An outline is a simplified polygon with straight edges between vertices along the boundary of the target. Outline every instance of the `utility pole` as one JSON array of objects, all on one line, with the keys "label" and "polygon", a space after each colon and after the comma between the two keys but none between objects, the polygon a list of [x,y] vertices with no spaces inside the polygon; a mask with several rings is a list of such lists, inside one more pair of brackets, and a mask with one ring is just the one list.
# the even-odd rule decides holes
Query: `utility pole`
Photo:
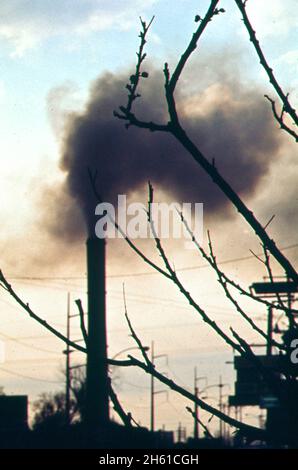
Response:
[{"label": "utility pole", "polygon": [[[199,439],[199,409],[198,404],[199,403],[195,402],[194,409],[194,439],[197,440]],[[194,379],[194,394],[197,399],[199,396],[199,389],[197,385],[198,380],[197,373],[197,369],[195,366]]]},{"label": "utility pole", "polygon": [[[65,387],[65,424],[68,426],[70,423],[70,403],[71,381],[71,370],[79,366],[70,367],[70,354],[75,351],[71,349],[67,342],[66,349],[62,353],[66,355],[65,378],[66,376]],[[70,292],[67,295],[67,311],[66,334],[66,338],[70,341],[70,320],[75,317],[80,316],[77,314],[71,315],[70,310]],[[74,344],[82,340],[73,340]]]},{"label": "utility pole", "polygon": [[[65,411],[66,425],[68,426],[70,423],[70,356],[71,352],[69,344],[67,342],[65,354],[66,354],[66,390],[65,394],[66,398],[65,405]],[[70,293],[68,293],[67,296],[67,322],[66,335],[68,342],[70,339]]]},{"label": "utility pole", "polygon": [[[154,377],[152,373],[151,375],[151,385],[150,398],[151,396],[150,408],[151,412],[150,413],[150,428],[151,432],[154,432],[155,416],[154,417],[155,412],[154,393]],[[155,360],[154,353],[154,343],[152,340],[151,347],[151,362],[154,368],[154,358]]]},{"label": "utility pole", "polygon": [[[295,323],[294,316],[291,311],[293,298],[293,294],[298,291],[297,285],[287,276],[286,278],[283,276],[276,276],[277,279],[286,279],[286,281],[276,281],[270,278],[270,282],[255,282],[250,286],[250,290],[253,290],[256,296],[267,299],[277,297],[278,302],[283,302],[284,299],[287,300],[287,305],[289,313],[287,315],[289,323],[287,335],[290,339],[294,328],[295,328]],[[273,320],[273,309],[269,307],[268,312],[268,323],[267,332],[268,336],[267,345],[267,356],[272,354],[272,344],[272,334],[273,330],[272,326]],[[268,280],[268,277],[263,278]]]},{"label": "utility pole", "polygon": [[[197,403],[198,402],[195,402],[194,407],[194,439],[197,440],[199,439],[199,407]],[[207,377],[198,377],[197,374],[197,367],[195,367],[194,370],[194,394],[197,399],[199,396],[199,391],[198,382],[203,379],[207,381]]]},{"label": "utility pole", "polygon": [[267,331],[267,341],[266,350],[267,356],[271,356],[272,354],[272,342],[273,324],[273,310],[272,306],[269,306],[268,309]]},{"label": "utility pole", "polygon": [[[289,312],[291,312],[289,315],[289,330],[292,330],[294,327],[295,329],[295,323],[294,316],[291,311],[292,309],[292,293],[290,292],[288,292],[287,300]],[[287,283],[290,283],[290,280],[288,275],[287,278]]]},{"label": "utility pole", "polygon": [[[226,432],[226,428],[225,423],[223,420],[222,429],[223,427],[222,434],[222,438],[225,439]],[[222,410],[225,415],[226,413],[226,405],[224,404],[222,404]]]},{"label": "utility pole", "polygon": [[[230,426],[225,423],[225,435],[226,439],[230,440]],[[229,404],[230,403],[227,403],[226,408],[227,415],[230,417],[230,414],[231,408]]]},{"label": "utility pole", "polygon": [[[219,390],[219,408],[222,413],[223,407],[223,396],[222,390],[225,386],[229,387],[229,384],[227,383],[222,383],[222,376],[220,375],[219,379],[219,383],[217,384],[206,386],[203,390],[203,392],[207,391],[207,390],[215,387],[217,388],[218,386]],[[220,437],[222,437],[223,431],[223,424],[221,419],[219,418],[219,428]]]},{"label": "utility pole", "polygon": [[[222,381],[222,377],[220,374],[219,381],[219,408],[221,413],[222,411],[222,404],[223,406],[222,399],[222,389],[224,385],[223,385]],[[220,428],[219,430],[220,436],[221,439],[223,435],[223,422],[221,418],[219,422],[220,424]]]},{"label": "utility pole", "polygon": [[[164,393],[164,391],[155,391],[154,382],[154,378],[153,374],[151,374],[151,378],[150,397],[150,428],[151,432],[155,432],[155,395],[159,393]],[[151,344],[151,362],[154,368],[154,363],[155,359],[165,357],[169,357],[165,354],[155,355],[154,352],[154,341],[152,341]]]}]

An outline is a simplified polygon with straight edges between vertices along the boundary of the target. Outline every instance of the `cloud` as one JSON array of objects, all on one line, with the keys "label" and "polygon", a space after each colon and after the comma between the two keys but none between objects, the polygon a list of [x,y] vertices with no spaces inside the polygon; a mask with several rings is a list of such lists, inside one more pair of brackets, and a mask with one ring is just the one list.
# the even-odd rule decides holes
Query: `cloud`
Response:
[{"label": "cloud", "polygon": [[0,36],[12,44],[17,55],[21,55],[26,50],[38,44],[49,37],[59,35],[80,34],[95,31],[103,31],[113,27],[122,30],[136,24],[136,18],[145,10],[151,6],[157,0],[128,0],[124,2],[117,0],[106,1],[102,0],[11,0],[0,3]]},{"label": "cloud", "polygon": [[61,137],[61,133],[63,130],[65,121],[67,118],[67,116],[76,110],[81,108],[83,104],[82,102],[82,98],[80,95],[80,90],[74,82],[70,81],[66,81],[66,82],[56,87],[52,88],[49,92],[47,96],[47,111],[50,124],[55,135],[58,139]]}]

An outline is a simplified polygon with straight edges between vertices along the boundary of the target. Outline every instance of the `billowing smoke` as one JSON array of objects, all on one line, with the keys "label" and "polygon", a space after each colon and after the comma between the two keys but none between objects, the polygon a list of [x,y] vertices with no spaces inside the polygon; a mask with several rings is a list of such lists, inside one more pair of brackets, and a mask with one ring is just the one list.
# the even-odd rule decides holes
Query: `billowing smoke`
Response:
[{"label": "billowing smoke", "polygon": [[[105,73],[93,83],[85,110],[80,113],[71,113],[66,120],[62,144],[61,168],[67,175],[63,189],[53,188],[46,198],[53,207],[52,211],[55,215],[51,229],[61,236],[73,239],[80,237],[85,229],[78,214],[77,207],[82,209],[86,221],[94,211],[96,201],[88,176],[88,169],[98,172],[97,186],[102,198],[106,201],[115,202],[118,194],[129,194],[144,187],[149,179],[155,187],[167,192],[177,202],[203,202],[205,213],[214,213],[218,217],[229,214],[229,203],[219,190],[171,135],[134,128],[125,129],[124,122],[113,117],[113,111],[126,102],[126,92],[124,88],[129,73],[117,74]],[[274,125],[269,108],[262,98],[262,93],[242,88],[227,79],[226,83],[215,83],[196,96],[179,93],[177,100],[184,126],[210,161],[214,159],[217,167],[241,196],[251,196],[277,156],[279,148],[279,134]],[[163,95],[162,77],[156,72],[151,72],[150,77],[142,82],[141,96],[136,105],[136,111],[142,118],[167,123],[166,105]]]}]

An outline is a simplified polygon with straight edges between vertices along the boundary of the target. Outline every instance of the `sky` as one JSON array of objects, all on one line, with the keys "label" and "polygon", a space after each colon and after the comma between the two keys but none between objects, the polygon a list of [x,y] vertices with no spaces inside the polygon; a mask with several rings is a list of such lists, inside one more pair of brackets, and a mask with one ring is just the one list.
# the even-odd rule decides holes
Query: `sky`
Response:
[{"label": "sky", "polygon": [[[0,87],[1,229],[0,238],[1,267],[22,297],[39,313],[61,331],[65,331],[67,291],[73,300],[80,296],[85,304],[85,227],[80,208],[84,196],[84,157],[91,166],[100,158],[109,176],[101,172],[100,183],[106,190],[126,192],[132,200],[147,202],[145,183],[149,176],[156,189],[156,198],[204,203],[204,229],[210,229],[218,261],[229,261],[224,265],[228,274],[246,286],[264,275],[263,268],[249,250],[260,252],[259,242],[216,190],[171,140],[133,129],[126,132],[111,114],[125,99],[125,85],[134,68],[141,17],[148,21],[155,15],[146,46],[148,78],[142,85],[142,97],[138,105],[139,111],[159,119],[165,119],[161,70],[165,61],[173,68],[195,29],[194,15],[205,13],[208,1],[178,0],[174,3],[167,0],[109,1],[91,0],[5,0],[0,3]],[[227,11],[214,19],[207,29],[181,80],[176,99],[183,122],[196,142],[212,158],[264,224],[275,214],[269,231],[293,263],[297,262],[297,205],[297,161],[294,144],[273,121],[264,94],[275,96],[250,44],[233,0],[223,0],[220,5]],[[193,388],[193,367],[199,367],[199,376],[208,376],[208,384],[217,384],[220,374],[232,393],[234,377],[231,352],[186,304],[174,287],[154,273],[126,247],[122,239],[108,242],[107,287],[109,356],[133,346],[123,314],[122,285],[125,281],[129,314],[144,343],[150,346],[153,340],[158,354],[168,354],[168,363],[161,361],[160,367],[181,384]],[[0,291],[1,315],[0,338],[4,343],[5,356],[0,368],[0,384],[7,393],[28,394],[31,404],[41,392],[63,389],[63,344],[28,318],[9,296]],[[297,105],[297,11],[295,0],[248,0],[248,12],[269,62],[285,91],[289,92],[293,106]],[[226,331],[231,325],[253,342],[259,339],[239,318],[218,288],[216,278],[197,253],[172,240],[167,243],[168,254],[193,294]],[[149,424],[149,379],[138,372],[116,370],[116,388],[123,403],[144,426]],[[155,396],[158,405],[157,426],[176,430],[180,421],[191,432],[192,420],[185,410],[186,402],[171,392]],[[250,313],[265,328],[266,312],[244,302]],[[157,260],[153,245],[142,240],[139,245]],[[75,317],[72,321],[73,339],[80,337],[79,323]],[[84,363],[80,353],[72,353],[73,364]],[[257,425],[257,418],[248,410],[247,421]],[[216,422],[209,425],[216,430]]]}]

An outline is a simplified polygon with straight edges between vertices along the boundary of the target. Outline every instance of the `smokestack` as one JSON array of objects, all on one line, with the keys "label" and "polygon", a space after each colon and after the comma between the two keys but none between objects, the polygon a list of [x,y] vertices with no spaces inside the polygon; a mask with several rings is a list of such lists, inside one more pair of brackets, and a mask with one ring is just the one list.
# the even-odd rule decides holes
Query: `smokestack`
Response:
[{"label": "smokestack", "polygon": [[91,238],[87,239],[87,265],[88,287],[88,334],[87,357],[87,371],[86,384],[87,388],[86,405],[86,421],[89,430],[97,430],[100,425],[106,425],[109,420],[108,376],[107,355],[106,321],[105,288],[105,239]]}]

